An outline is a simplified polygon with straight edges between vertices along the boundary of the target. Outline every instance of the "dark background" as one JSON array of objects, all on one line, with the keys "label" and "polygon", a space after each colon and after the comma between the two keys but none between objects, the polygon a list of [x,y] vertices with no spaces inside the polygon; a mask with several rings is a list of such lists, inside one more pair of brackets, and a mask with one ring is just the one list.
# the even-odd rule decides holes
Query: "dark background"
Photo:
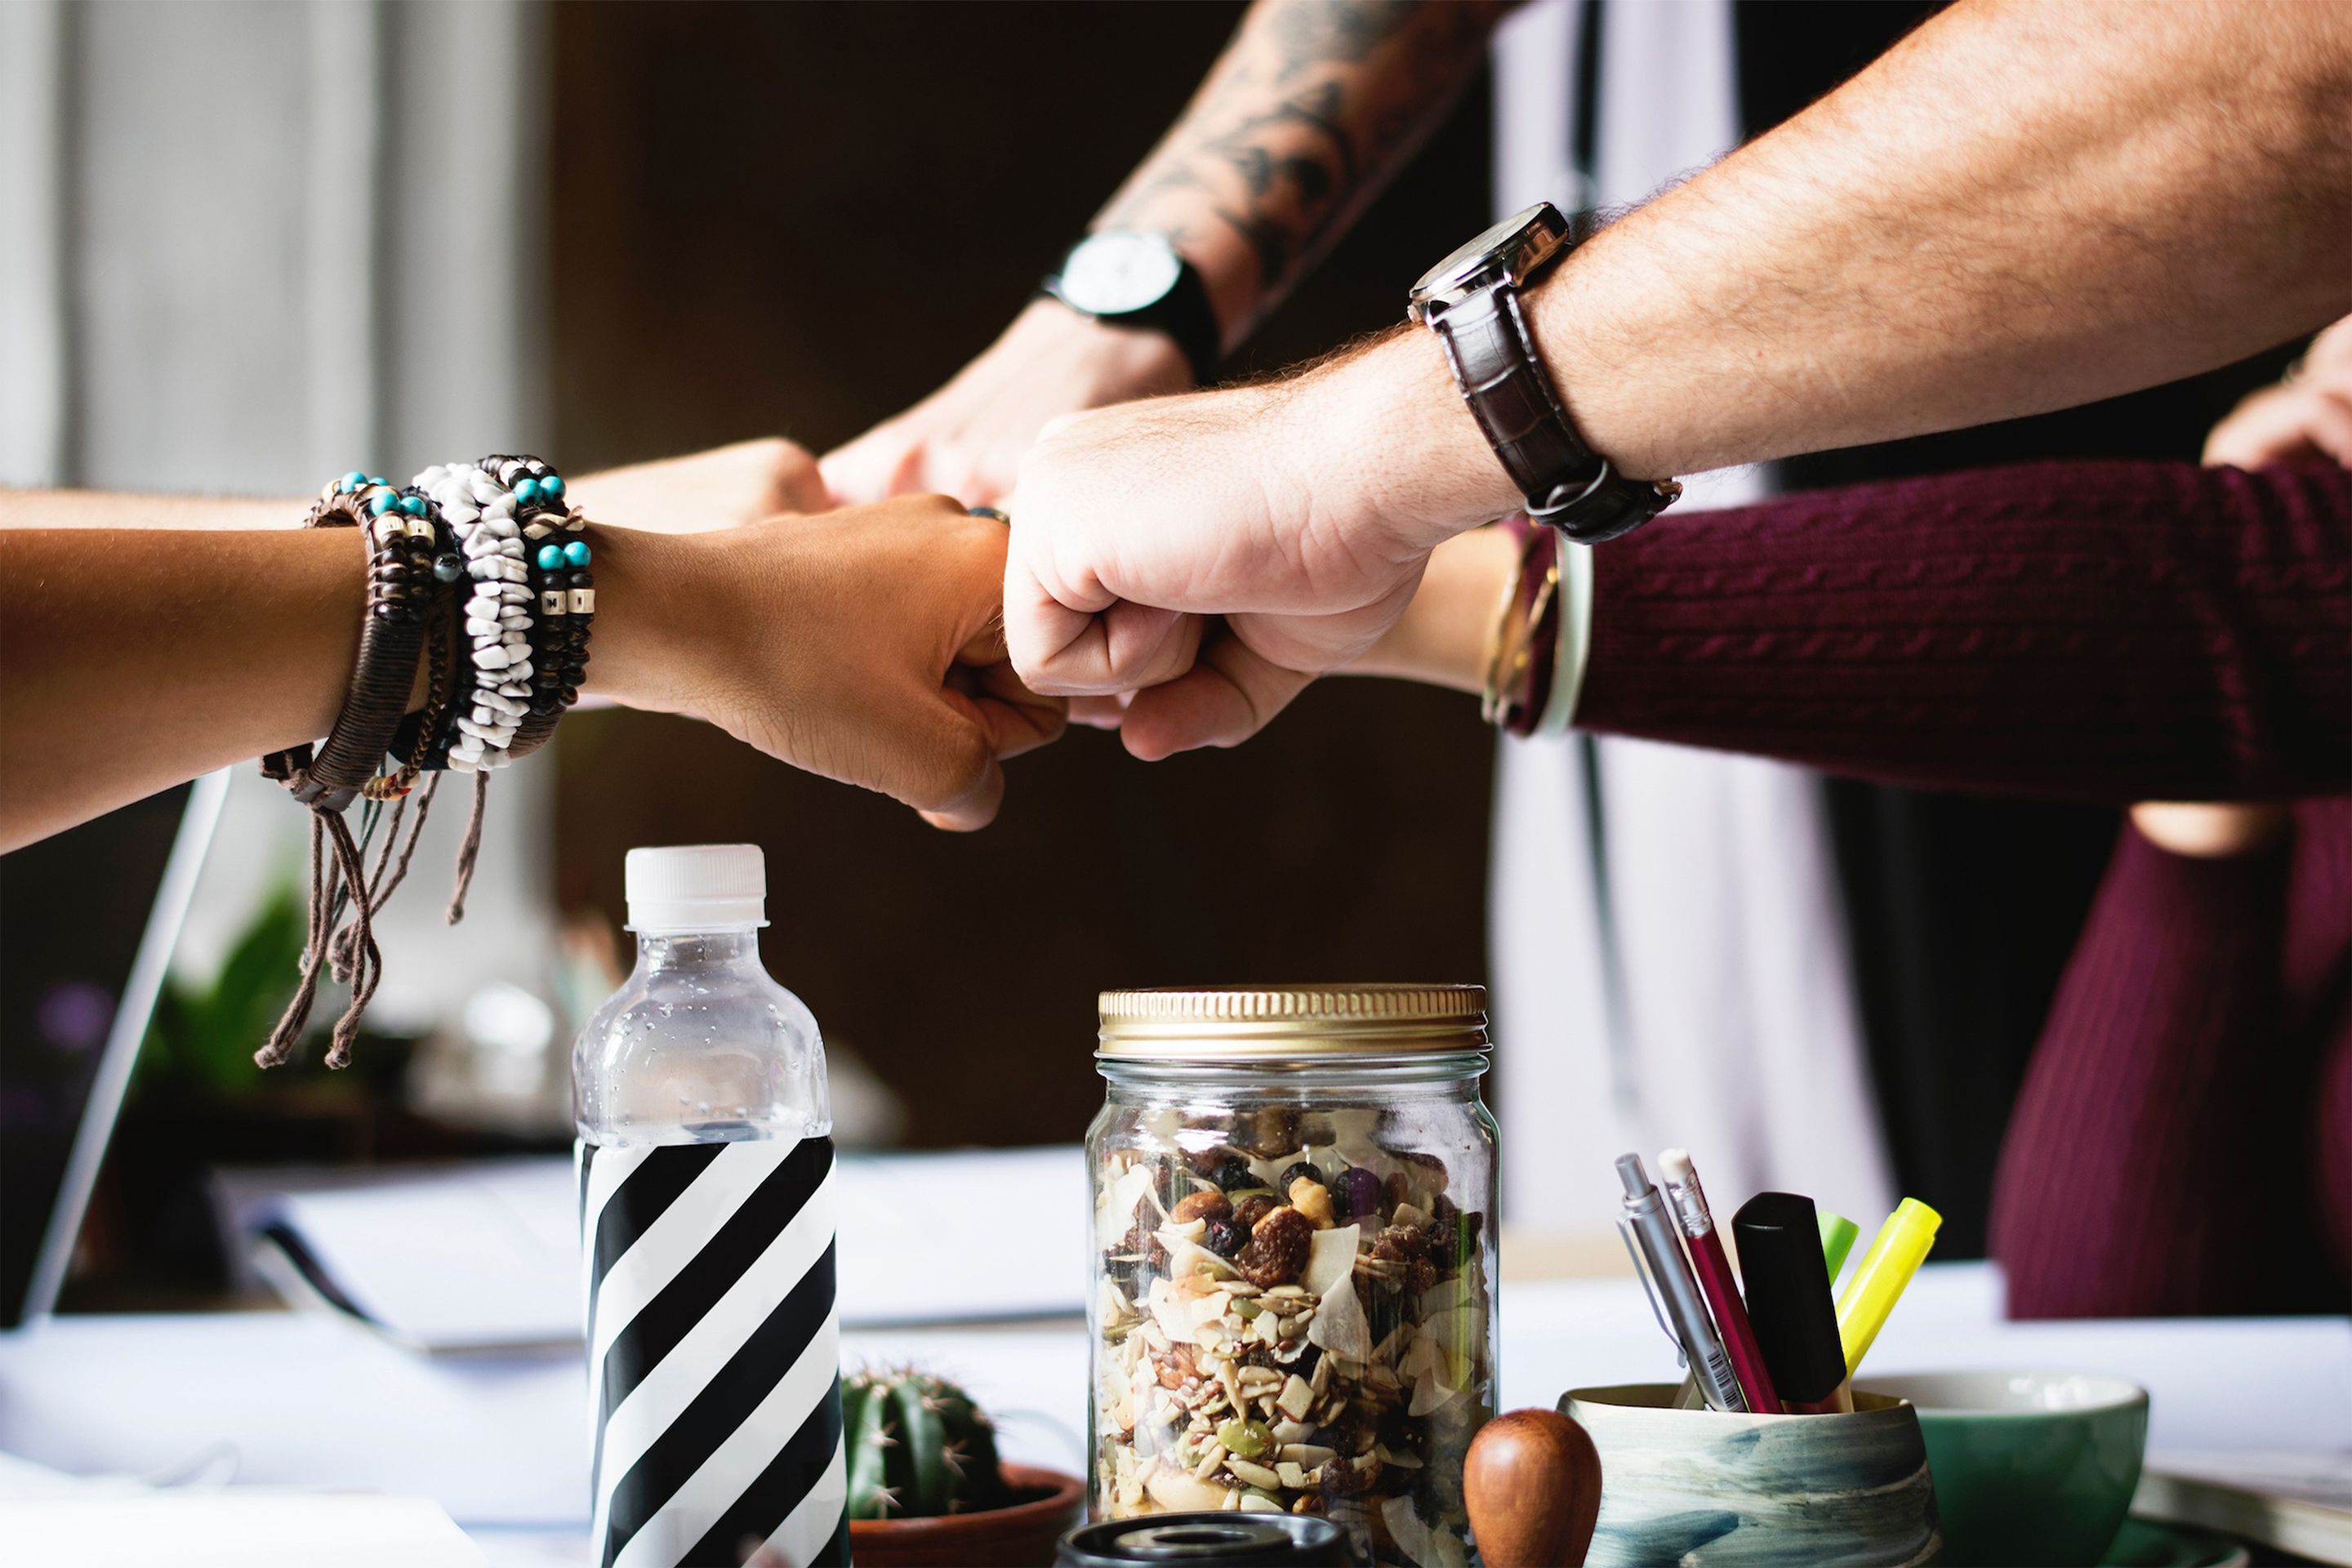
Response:
[{"label": "dark background", "polygon": [[[1241,16],[1240,4],[603,5],[556,8],[555,358],[561,448],[577,469],[781,432],[819,454],[932,391],[989,342],[1180,110]],[[1485,974],[1484,883],[1492,741],[1468,699],[1398,683],[1320,682],[1249,747],[1141,765],[1091,731],[1013,763],[1003,817],[978,836],[940,835],[890,801],[793,772],[704,727],[652,714],[583,713],[565,725],[558,811],[562,900],[622,919],[622,851],[635,844],[738,839],[764,845],[771,872],[768,965],[908,1099],[911,1143],[1045,1142],[1073,1138],[1100,1104],[1091,1063],[1095,992],[1110,985],[1370,979],[1479,981]],[[1411,279],[1489,218],[1488,96],[1482,79],[1425,153],[1229,370],[1276,367],[1399,320]]]}]

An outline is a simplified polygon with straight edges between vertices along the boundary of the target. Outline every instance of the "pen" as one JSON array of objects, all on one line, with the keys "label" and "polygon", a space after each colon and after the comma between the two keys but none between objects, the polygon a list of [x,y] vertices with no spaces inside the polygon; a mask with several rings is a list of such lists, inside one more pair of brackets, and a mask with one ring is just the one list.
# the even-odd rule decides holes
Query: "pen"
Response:
[{"label": "pen", "polygon": [[1845,1363],[1849,1375],[1858,1367],[1895,1304],[1933,1245],[1940,1222],[1940,1215],[1924,1204],[1906,1196],[1885,1221],[1838,1299],[1837,1317]]},{"label": "pen", "polygon": [[1750,1411],[1778,1412],[1780,1402],[1758,1344],[1691,1157],[1685,1149],[1671,1148],[1660,1153],[1661,1170],[1688,1246],[1689,1258]]},{"label": "pen", "polygon": [[1833,1287],[1858,1232],[1858,1227],[1853,1221],[1828,1211],[1820,1211],[1818,1217],[1824,1262],[1828,1278]]},{"label": "pen", "polygon": [[1797,1194],[1764,1192],[1748,1200],[1735,1215],[1732,1229],[1747,1291],[1747,1307],[1754,1331],[1786,1411],[1791,1414],[1850,1412],[1853,1408],[1835,1311],[1822,1259],[1819,1221],[1811,1200]]},{"label": "pen", "polygon": [[1645,1272],[1645,1287],[1654,1281],[1654,1303],[1678,1343],[1711,1408],[1733,1413],[1748,1409],[1738,1383],[1685,1259],[1675,1222],[1660,1192],[1650,1183],[1638,1154],[1628,1153],[1615,1162],[1625,1191],[1620,1224]]}]

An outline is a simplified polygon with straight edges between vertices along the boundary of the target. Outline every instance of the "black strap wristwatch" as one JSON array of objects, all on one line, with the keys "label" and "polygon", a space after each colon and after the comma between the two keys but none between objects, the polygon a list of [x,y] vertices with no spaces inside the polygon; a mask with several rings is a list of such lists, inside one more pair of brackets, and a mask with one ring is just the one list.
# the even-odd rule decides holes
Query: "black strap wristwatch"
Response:
[{"label": "black strap wristwatch", "polygon": [[1220,330],[1201,272],[1181,256],[1164,235],[1108,229],[1087,236],[1067,252],[1057,270],[1045,280],[1041,291],[1080,312],[1111,326],[1160,331],[1171,339],[1187,357],[1196,386],[1213,383],[1222,355]]},{"label": "black strap wristwatch", "polygon": [[1409,315],[1436,332],[1463,397],[1508,475],[1525,496],[1529,518],[1557,527],[1567,539],[1588,544],[1617,537],[1641,525],[1681,495],[1681,485],[1671,479],[1651,481],[1627,479],[1586,444],[1564,411],[1532,342],[1519,304],[1519,290],[1568,249],[1569,225],[1549,203],[1528,208],[1478,236],[1438,263],[1412,289]]}]

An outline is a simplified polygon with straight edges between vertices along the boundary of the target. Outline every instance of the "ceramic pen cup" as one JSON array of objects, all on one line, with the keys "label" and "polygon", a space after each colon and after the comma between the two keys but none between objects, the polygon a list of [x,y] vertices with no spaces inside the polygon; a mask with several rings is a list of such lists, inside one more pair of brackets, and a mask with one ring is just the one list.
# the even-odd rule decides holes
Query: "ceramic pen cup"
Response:
[{"label": "ceramic pen cup", "polygon": [[1601,1457],[1602,1495],[1587,1568],[1680,1563],[1696,1568],[1889,1568],[1944,1561],[1935,1489],[1918,1422],[1910,1405],[1899,1399],[1858,1394],[1853,1415],[1752,1415],[1671,1408],[1677,1390],[1670,1384],[1572,1389],[1559,1407],[1588,1431]]},{"label": "ceramic pen cup", "polygon": [[1993,1568],[2030,1564],[2057,1568],[2100,1563],[2124,1521],[2139,1479],[2147,1439],[2149,1401],[2144,1387],[2119,1377],[2063,1372],[1990,1371],[1895,1375],[1869,1382],[1875,1393],[1907,1399],[1916,1410],[1937,1480],[1949,1552],[1954,1561]]}]

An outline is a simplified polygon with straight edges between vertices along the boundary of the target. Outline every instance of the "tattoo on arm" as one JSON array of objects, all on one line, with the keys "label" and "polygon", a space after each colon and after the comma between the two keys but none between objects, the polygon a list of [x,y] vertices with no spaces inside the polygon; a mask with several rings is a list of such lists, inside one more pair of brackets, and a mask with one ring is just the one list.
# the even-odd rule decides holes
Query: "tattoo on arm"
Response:
[{"label": "tattoo on arm", "polygon": [[1441,117],[1483,61],[1485,42],[1511,0],[1260,0],[1181,119],[1097,219],[1098,226],[1155,229],[1207,247],[1238,238],[1255,261],[1255,276],[1215,289],[1228,300],[1245,300],[1248,321],[1264,314],[1383,184]]}]

